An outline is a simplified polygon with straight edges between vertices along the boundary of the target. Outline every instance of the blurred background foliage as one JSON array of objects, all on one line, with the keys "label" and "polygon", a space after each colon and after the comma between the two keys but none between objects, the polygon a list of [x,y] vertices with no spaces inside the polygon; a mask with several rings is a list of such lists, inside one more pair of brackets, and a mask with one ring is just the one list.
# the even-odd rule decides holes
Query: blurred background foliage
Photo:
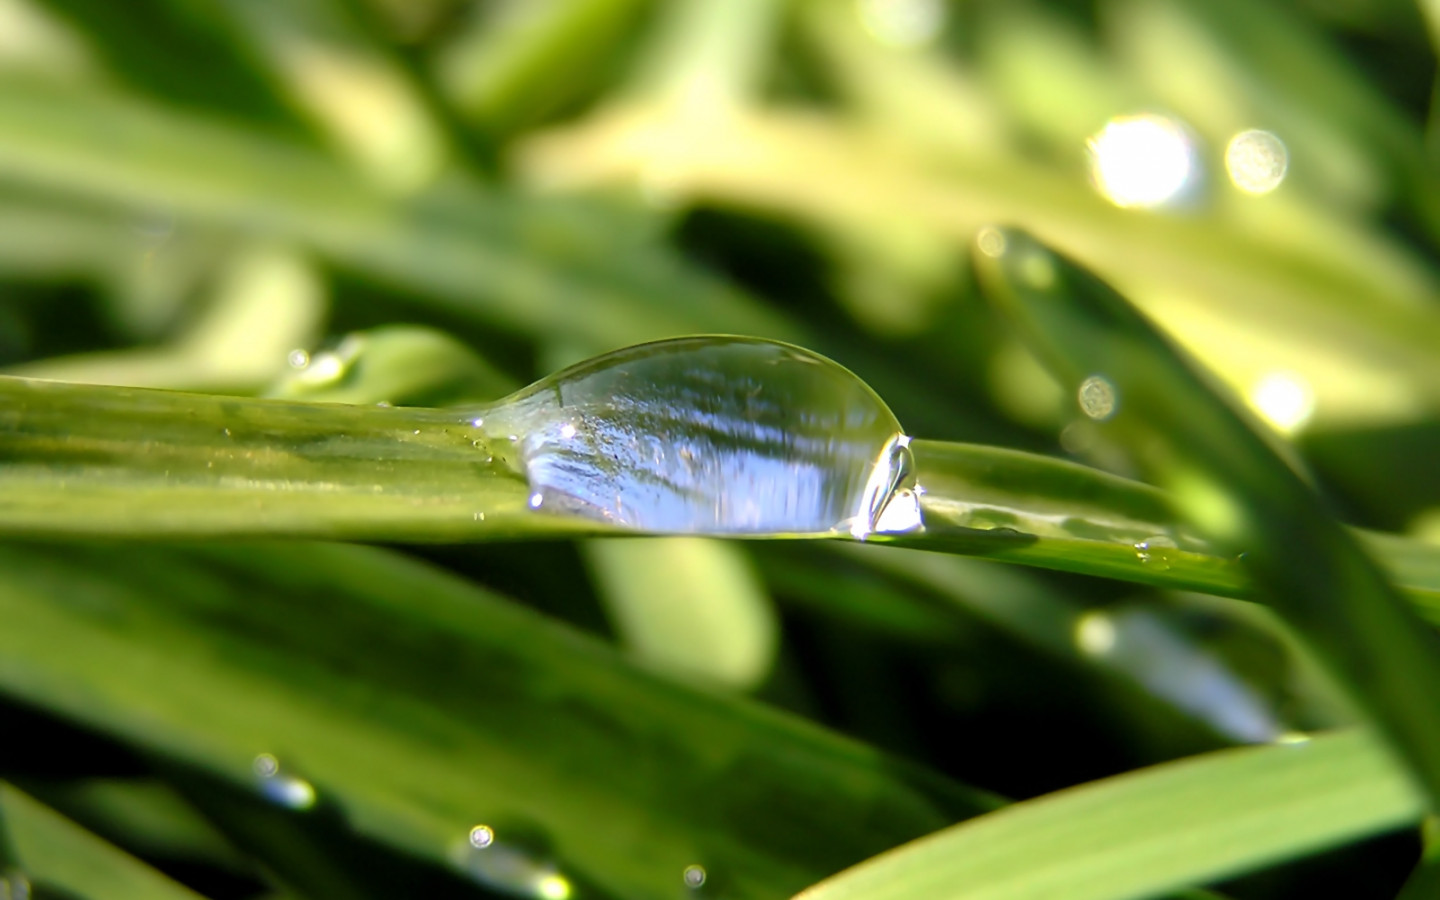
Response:
[{"label": "blurred background foliage", "polygon": [[[490,400],[576,359],[658,337],[714,331],[790,340],[833,357],[876,388],[912,435],[1037,451],[1137,476],[1015,333],[979,300],[967,248],[984,224],[1018,224],[1115,284],[1309,465],[1317,488],[1350,524],[1440,541],[1440,187],[1432,96],[1440,4],[1419,0],[375,0],[0,0],[0,364],[10,376],[351,403],[433,406]],[[869,856],[1006,802],[1232,745],[1280,743],[1353,720],[1324,675],[1263,608],[1220,598],[888,547],[683,539],[429,546],[0,544],[0,777],[0,897],[640,897],[784,897]],[[1208,871],[1231,898],[1394,897],[1421,853],[1414,803],[1390,798],[1327,837],[1306,833]],[[1374,759],[1339,743],[1292,796],[1323,793]],[[1166,568],[1160,544],[1139,559]]]}]

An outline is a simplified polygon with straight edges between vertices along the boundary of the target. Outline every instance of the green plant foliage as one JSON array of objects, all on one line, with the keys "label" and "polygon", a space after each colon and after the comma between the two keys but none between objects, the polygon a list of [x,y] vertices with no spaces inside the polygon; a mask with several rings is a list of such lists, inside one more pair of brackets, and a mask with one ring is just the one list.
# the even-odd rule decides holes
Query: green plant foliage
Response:
[{"label": "green plant foliage", "polygon": [[1435,797],[1440,796],[1440,475],[1440,211],[1433,157],[1436,3],[1203,0],[134,0],[0,0],[0,875],[0,899],[200,896],[216,900],[517,896],[534,900],[778,900],[789,895],[1034,900],[1428,898],[1436,889]]}]

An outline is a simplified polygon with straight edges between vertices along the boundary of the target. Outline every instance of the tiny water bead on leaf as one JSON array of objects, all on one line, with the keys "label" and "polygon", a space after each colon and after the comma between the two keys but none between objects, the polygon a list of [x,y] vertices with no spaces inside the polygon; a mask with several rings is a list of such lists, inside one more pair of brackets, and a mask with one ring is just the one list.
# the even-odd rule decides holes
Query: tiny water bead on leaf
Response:
[{"label": "tiny water bead on leaf", "polygon": [[654,533],[732,535],[809,535],[847,533],[860,540],[876,532],[910,532],[922,526],[909,440],[884,402],[859,378],[831,360],[795,346],[753,338],[706,336],[659,341],[609,353],[556,373],[467,418],[528,481],[532,510],[601,520],[629,529]]}]

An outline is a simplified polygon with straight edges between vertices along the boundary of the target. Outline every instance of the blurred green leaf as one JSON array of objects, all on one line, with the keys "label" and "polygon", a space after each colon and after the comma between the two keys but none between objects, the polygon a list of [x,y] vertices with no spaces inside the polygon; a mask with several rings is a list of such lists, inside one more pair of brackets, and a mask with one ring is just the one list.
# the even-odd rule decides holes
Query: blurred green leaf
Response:
[{"label": "blurred green leaf", "polygon": [[159,209],[182,219],[265,232],[302,243],[379,281],[401,284],[449,310],[512,328],[578,339],[595,350],[682,333],[724,331],[788,337],[798,330],[775,312],[693,270],[644,240],[625,240],[612,214],[572,204],[540,203],[458,182],[408,203],[395,202],[317,152],[212,119],[182,115],[146,100],[121,94],[0,79],[0,179],[38,185],[143,212]]},{"label": "blurred green leaf", "polygon": [[1241,554],[1261,593],[1347,686],[1353,699],[1393,745],[1432,800],[1440,796],[1440,715],[1433,701],[1433,688],[1440,683],[1440,640],[1401,601],[1382,573],[1275,447],[1276,442],[1212,389],[1209,376],[1189,362],[1111,288],[1021,231],[989,229],[977,240],[977,268],[987,299],[1006,312],[1094,420],[1105,439],[1123,448],[1170,490],[1176,506],[1194,526],[1229,554]]},{"label": "blurred green leaf", "polygon": [[58,889],[79,900],[196,900],[199,896],[103,841],[11,786],[0,783],[0,818],[5,824],[19,869],[15,874],[26,881],[28,890],[16,892],[17,886],[8,884],[0,872],[0,887],[7,897],[27,898],[33,889],[38,897],[48,896],[47,891]]},{"label": "blurred green leaf", "polygon": [[641,663],[682,676],[695,677],[742,689],[758,687],[770,673],[778,647],[779,623],[767,592],[741,548],[716,541],[693,538],[638,539],[587,542],[584,549],[599,592],[621,641]]},{"label": "blurred green leaf", "polygon": [[1215,880],[1419,821],[1423,804],[1383,749],[1358,732],[1315,737],[1302,744],[1225,751],[1135,772],[1028,801],[951,828],[871,860],[805,892],[806,900],[849,898],[927,900],[942,898],[1032,900],[1063,895],[1068,900],[1136,900],[1194,883]]},{"label": "blurred green leaf", "polygon": [[484,822],[503,840],[509,828],[538,828],[547,837],[558,873],[619,896],[665,897],[682,888],[684,867],[701,863],[737,897],[777,896],[896,843],[994,805],[992,801],[863,747],[764,709],[683,688],[636,672],[603,647],[435,570],[378,550],[315,544],[210,546],[182,549],[17,545],[0,548],[11,577],[0,589],[0,685],[6,692],[251,790],[271,790],[251,767],[258,754],[275,753],[283,773],[300,773],[322,803],[332,804],[356,833],[453,871],[469,872],[468,830]]}]

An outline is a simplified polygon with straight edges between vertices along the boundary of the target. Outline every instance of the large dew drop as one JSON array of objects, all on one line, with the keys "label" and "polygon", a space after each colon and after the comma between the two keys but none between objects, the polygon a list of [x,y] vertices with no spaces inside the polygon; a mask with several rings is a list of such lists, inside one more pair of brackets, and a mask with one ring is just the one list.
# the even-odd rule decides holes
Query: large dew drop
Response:
[{"label": "large dew drop", "polygon": [[497,403],[476,418],[490,442],[528,481],[533,509],[587,517],[646,532],[677,534],[823,534],[845,532],[862,539],[873,533],[914,531],[922,525],[908,439],[883,401],[854,374],[824,357],[791,345],[749,338],[699,337],[663,341],[620,350],[563,370]]}]

